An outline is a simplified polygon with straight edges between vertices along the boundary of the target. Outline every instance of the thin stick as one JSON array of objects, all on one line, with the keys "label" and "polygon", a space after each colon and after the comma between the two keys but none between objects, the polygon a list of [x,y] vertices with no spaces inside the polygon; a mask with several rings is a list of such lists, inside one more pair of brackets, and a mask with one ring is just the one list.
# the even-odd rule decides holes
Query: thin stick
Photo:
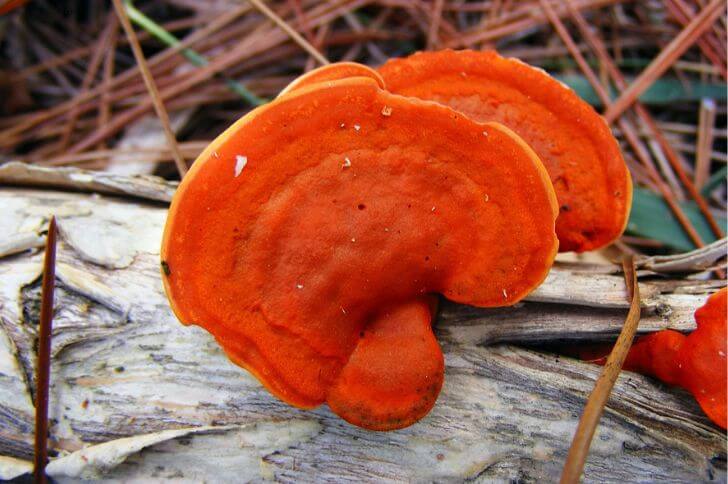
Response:
[{"label": "thin stick", "polygon": [[[321,47],[325,45],[326,39],[329,33],[331,24],[327,23],[319,27],[314,38],[312,39],[317,49],[321,49]],[[316,60],[312,57],[308,57],[304,68],[304,72],[308,72],[315,67]]]},{"label": "thin stick", "polygon": [[[79,101],[69,100],[53,107],[30,115],[21,122],[15,124],[0,133],[0,145],[3,145],[3,138],[11,140],[35,126],[50,119],[62,115],[78,103],[92,102],[98,96],[108,92],[124,83],[135,79],[140,70],[138,66],[129,68],[112,79],[110,85],[105,83],[86,92],[78,94]],[[244,13],[250,8],[246,5],[219,16],[203,27],[184,38],[177,47],[164,50],[152,58],[149,62],[150,66],[154,67],[169,59],[180,50],[205,38],[212,33],[217,31]],[[124,40],[119,38],[120,43]]]},{"label": "thin stick", "polygon": [[[97,74],[105,53],[114,50],[110,48],[110,43],[118,26],[117,19],[110,13],[107,25],[100,37],[90,59],[86,72],[82,81],[81,92],[88,91]],[[68,113],[68,120],[65,126],[65,130],[62,134],[59,148],[59,152],[63,152],[67,148],[72,135],[75,128],[79,113],[77,108],[80,97],[76,96],[73,99],[75,104]]]},{"label": "thin stick", "polygon": [[[235,46],[229,51],[219,55],[207,66],[191,72],[176,83],[171,85],[161,93],[162,99],[168,99],[190,89],[194,86],[209,79],[218,72],[240,62],[244,58],[248,59],[283,42],[271,33],[260,38],[260,40],[240,43]],[[96,144],[121,130],[130,122],[145,114],[152,106],[151,101],[144,100],[116,116],[103,128],[95,131],[69,148],[68,153],[78,153]],[[348,0],[337,7],[323,11],[312,20],[312,24],[318,26],[342,15],[347,11],[357,8],[367,2],[367,0]]]},{"label": "thin stick", "polygon": [[[281,40],[272,32],[265,35],[256,43],[252,37],[233,46],[230,51],[221,54],[210,60],[210,65],[206,67],[182,76],[181,80],[164,91],[161,96],[165,99],[175,96],[210,78],[228,67],[285,41],[285,32]],[[79,142],[69,148],[68,152],[78,152],[96,144],[116,133],[130,122],[145,114],[153,107],[151,102],[141,101],[136,107],[113,117],[106,127],[96,130]],[[33,114],[0,132],[0,147],[8,147],[18,143],[20,138],[32,127],[65,113],[71,105],[71,100]],[[150,60],[150,65],[158,65],[192,44],[201,40],[234,20],[250,8],[244,4],[240,9],[235,9],[218,17],[202,28],[183,39],[179,46],[162,51]],[[344,0],[330,4],[324,3],[312,10],[317,11],[308,16],[313,25],[318,26],[366,4],[370,0]],[[139,71],[138,65],[121,73],[112,80],[111,87],[115,88],[124,82],[134,79]],[[90,105],[83,109],[93,109],[94,98],[108,88],[105,84],[80,94],[84,102],[88,101]],[[119,97],[114,93],[113,100]]]},{"label": "thin stick", "polygon": [[[175,36],[162,28],[161,26],[145,15],[131,4],[126,4],[127,13],[132,21],[169,47],[177,47],[182,43]],[[230,89],[251,105],[256,106],[264,104],[268,101],[257,96],[240,83],[223,76],[226,84]],[[202,67],[209,64],[209,60],[196,51],[188,47],[181,50],[180,52],[189,62],[198,67]]]},{"label": "thin stick", "polygon": [[725,0],[714,0],[703,9],[660,53],[653,61],[632,83],[606,111],[603,116],[611,123],[635,102],[640,95],[650,87],[657,78],[661,75],[711,26],[714,21],[724,10]]},{"label": "thin stick", "polygon": [[320,52],[301,36],[301,35],[260,0],[248,0],[252,5],[271,20],[296,42],[301,47],[305,50],[321,64],[326,65],[330,63]]},{"label": "thin stick", "polygon": [[716,116],[716,103],[711,99],[703,99],[701,103],[699,114],[698,134],[697,138],[696,147],[695,180],[695,185],[698,190],[702,189],[710,175],[710,162],[712,147],[714,140],[714,127]]},{"label": "thin stick", "polygon": [[34,469],[34,483],[47,483],[45,469],[48,459],[48,409],[50,374],[50,356],[54,293],[56,246],[56,224],[55,217],[50,218],[46,243],[42,284],[40,321],[39,332],[36,389],[35,416]]},{"label": "thin stick", "polygon": [[[40,62],[25,68],[17,73],[11,74],[14,81],[20,81],[24,80],[31,76],[39,74],[53,67],[58,67],[76,61],[81,58],[88,55],[92,51],[93,46],[77,47],[44,62]],[[195,17],[165,22],[162,26],[169,31],[176,31],[188,29],[195,26],[202,25],[207,26],[212,19],[201,16],[200,17],[194,16]],[[138,36],[140,41],[148,40],[150,35],[145,32]],[[121,45],[129,42],[124,39],[120,39]]]},{"label": "thin stick", "polygon": [[442,17],[442,13],[444,1],[442,0],[435,0],[433,4],[433,10],[432,12],[430,26],[427,37],[427,47],[429,50],[433,49],[439,45],[439,36],[440,24]]},{"label": "thin stick", "polygon": [[[728,73],[726,72],[725,59],[721,57],[721,48],[713,49],[715,47],[708,36],[704,35],[696,42],[703,53],[711,62],[716,69],[724,79],[728,79]],[[680,24],[684,26],[688,24],[691,13],[687,10],[687,6],[680,0],[662,0],[667,8],[677,20]]]},{"label": "thin stick", "polygon": [[121,0],[113,0],[114,7],[124,30],[128,38],[145,83],[151,97],[156,112],[162,124],[166,139],[174,158],[177,169],[181,179],[186,173],[188,168],[176,142],[175,136],[171,128],[169,118],[158,90],[150,71],[140,45],[134,31]]},{"label": "thin stick", "polygon": [[629,311],[623,328],[588,399],[568,453],[560,481],[563,484],[579,483],[579,481],[595,430],[615,382],[620,372],[635,335],[640,319],[640,296],[633,256],[626,256],[623,260],[623,266],[625,281],[631,302]]},{"label": "thin stick", "polygon": [[[97,127],[105,126],[109,122],[111,115],[111,94],[110,85],[114,76],[115,63],[118,34],[118,25],[111,33],[111,38],[109,42],[109,49],[105,58],[103,68],[103,85],[108,88],[104,90],[101,96]],[[106,147],[106,142],[101,142],[98,148],[102,149]]]},{"label": "thin stick", "polygon": [[655,139],[648,137],[646,142],[648,146],[653,154],[670,190],[674,194],[676,199],[680,201],[684,201],[686,197],[674,173],[671,169],[670,165],[663,151]]}]

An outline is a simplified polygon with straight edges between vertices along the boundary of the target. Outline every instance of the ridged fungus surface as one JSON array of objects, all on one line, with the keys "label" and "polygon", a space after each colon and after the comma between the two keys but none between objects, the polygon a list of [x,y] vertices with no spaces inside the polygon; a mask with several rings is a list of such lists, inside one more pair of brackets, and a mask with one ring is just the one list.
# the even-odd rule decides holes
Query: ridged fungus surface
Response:
[{"label": "ridged fungus surface", "polygon": [[512,131],[496,123],[478,123],[445,106],[388,93],[373,78],[358,77],[303,86],[246,115],[221,135],[200,155],[179,187],[170,209],[161,251],[164,285],[175,313],[183,323],[200,325],[213,334],[233,362],[248,369],[277,397],[300,408],[313,408],[325,402],[348,422],[370,429],[387,430],[408,426],[429,413],[443,384],[443,356],[432,332],[433,294],[439,293],[454,301],[483,307],[513,305],[544,280],[559,246],[555,231],[557,203],[548,175],[535,153]]},{"label": "ridged fungus surface", "polygon": [[582,252],[606,246],[621,235],[626,225],[631,205],[632,188],[630,175],[622,156],[617,142],[603,118],[573,91],[543,71],[515,59],[503,58],[495,52],[441,50],[433,52],[420,52],[406,58],[391,59],[378,69],[388,91],[443,103],[477,121],[494,121],[504,124],[517,133],[531,146],[546,166],[557,195],[560,211],[556,226],[561,250]]}]

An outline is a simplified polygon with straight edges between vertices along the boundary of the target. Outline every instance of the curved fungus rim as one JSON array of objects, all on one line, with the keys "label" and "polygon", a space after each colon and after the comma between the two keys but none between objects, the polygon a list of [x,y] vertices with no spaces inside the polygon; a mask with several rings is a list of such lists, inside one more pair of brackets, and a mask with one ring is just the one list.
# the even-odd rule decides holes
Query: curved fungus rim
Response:
[{"label": "curved fungus rim", "polygon": [[279,92],[278,98],[305,87],[329,81],[333,81],[360,77],[374,80],[380,88],[384,89],[384,81],[381,76],[376,70],[365,65],[354,62],[336,62],[313,69],[295,79]]}]

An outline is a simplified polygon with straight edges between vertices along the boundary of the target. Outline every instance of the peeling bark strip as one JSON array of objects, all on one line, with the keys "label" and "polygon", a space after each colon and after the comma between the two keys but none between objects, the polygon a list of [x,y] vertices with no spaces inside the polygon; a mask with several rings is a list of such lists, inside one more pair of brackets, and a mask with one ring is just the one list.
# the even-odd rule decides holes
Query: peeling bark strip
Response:
[{"label": "peeling bark strip", "polygon": [[[0,246],[21,237],[40,237],[51,213],[56,213],[60,230],[50,392],[51,452],[65,452],[53,458],[46,471],[61,482],[79,479],[216,479],[241,481],[273,478],[286,481],[340,480],[409,480],[513,479],[553,481],[558,478],[579,414],[601,368],[581,362],[507,345],[483,347],[484,343],[614,339],[625,317],[624,283],[613,267],[560,264],[531,300],[512,308],[488,310],[444,303],[436,329],[446,357],[446,382],[433,413],[409,429],[390,433],[366,432],[346,424],[325,408],[304,412],[277,402],[247,373],[230,363],[210,336],[198,328],[181,326],[172,315],[162,289],[158,249],[166,209],[140,201],[133,181],[123,177],[125,188],[136,200],[7,187],[0,189]],[[618,378],[592,446],[585,472],[594,481],[668,480],[694,482],[725,479],[725,436],[703,416],[690,395],[627,371]],[[42,255],[35,249],[0,257],[0,480],[27,472],[32,453],[34,409],[30,390],[33,386]],[[644,276],[640,282],[644,302],[640,331],[670,327],[686,331],[694,328],[692,313],[720,283]],[[704,270],[683,257],[681,270]]]}]

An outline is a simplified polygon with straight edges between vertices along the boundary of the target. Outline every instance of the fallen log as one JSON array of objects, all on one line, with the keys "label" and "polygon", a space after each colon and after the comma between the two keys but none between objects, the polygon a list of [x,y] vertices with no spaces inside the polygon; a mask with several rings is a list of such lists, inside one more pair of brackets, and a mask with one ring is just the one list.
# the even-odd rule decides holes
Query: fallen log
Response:
[{"label": "fallen log", "polygon": [[[485,310],[444,302],[435,325],[447,364],[444,389],[432,414],[410,428],[390,433],[367,432],[344,423],[324,407],[311,411],[297,410],[275,400],[250,375],[229,362],[212,338],[200,328],[181,326],[170,311],[161,286],[158,253],[168,198],[175,186],[157,179],[93,174],[76,170],[55,171],[51,178],[31,167],[0,166],[0,263],[0,480],[26,473],[32,454],[34,366],[40,291],[43,231],[51,214],[56,214],[60,231],[50,393],[51,449],[55,453],[47,472],[57,480],[162,478],[234,480],[277,479],[285,481],[342,480],[555,480],[558,476],[582,407],[600,368],[575,360],[521,346],[552,342],[609,340],[617,336],[626,313],[624,282],[615,267],[558,263],[545,283],[523,303],[511,308]],[[725,433],[710,423],[689,394],[627,371],[619,377],[599,428],[584,472],[588,481],[697,481],[726,480]],[[692,313],[723,281],[660,275],[660,266],[700,274],[726,254],[723,246],[689,257],[643,261],[640,283],[643,295],[642,333],[668,327],[689,332],[694,326]],[[96,191],[106,195],[61,191],[65,190]]]}]

